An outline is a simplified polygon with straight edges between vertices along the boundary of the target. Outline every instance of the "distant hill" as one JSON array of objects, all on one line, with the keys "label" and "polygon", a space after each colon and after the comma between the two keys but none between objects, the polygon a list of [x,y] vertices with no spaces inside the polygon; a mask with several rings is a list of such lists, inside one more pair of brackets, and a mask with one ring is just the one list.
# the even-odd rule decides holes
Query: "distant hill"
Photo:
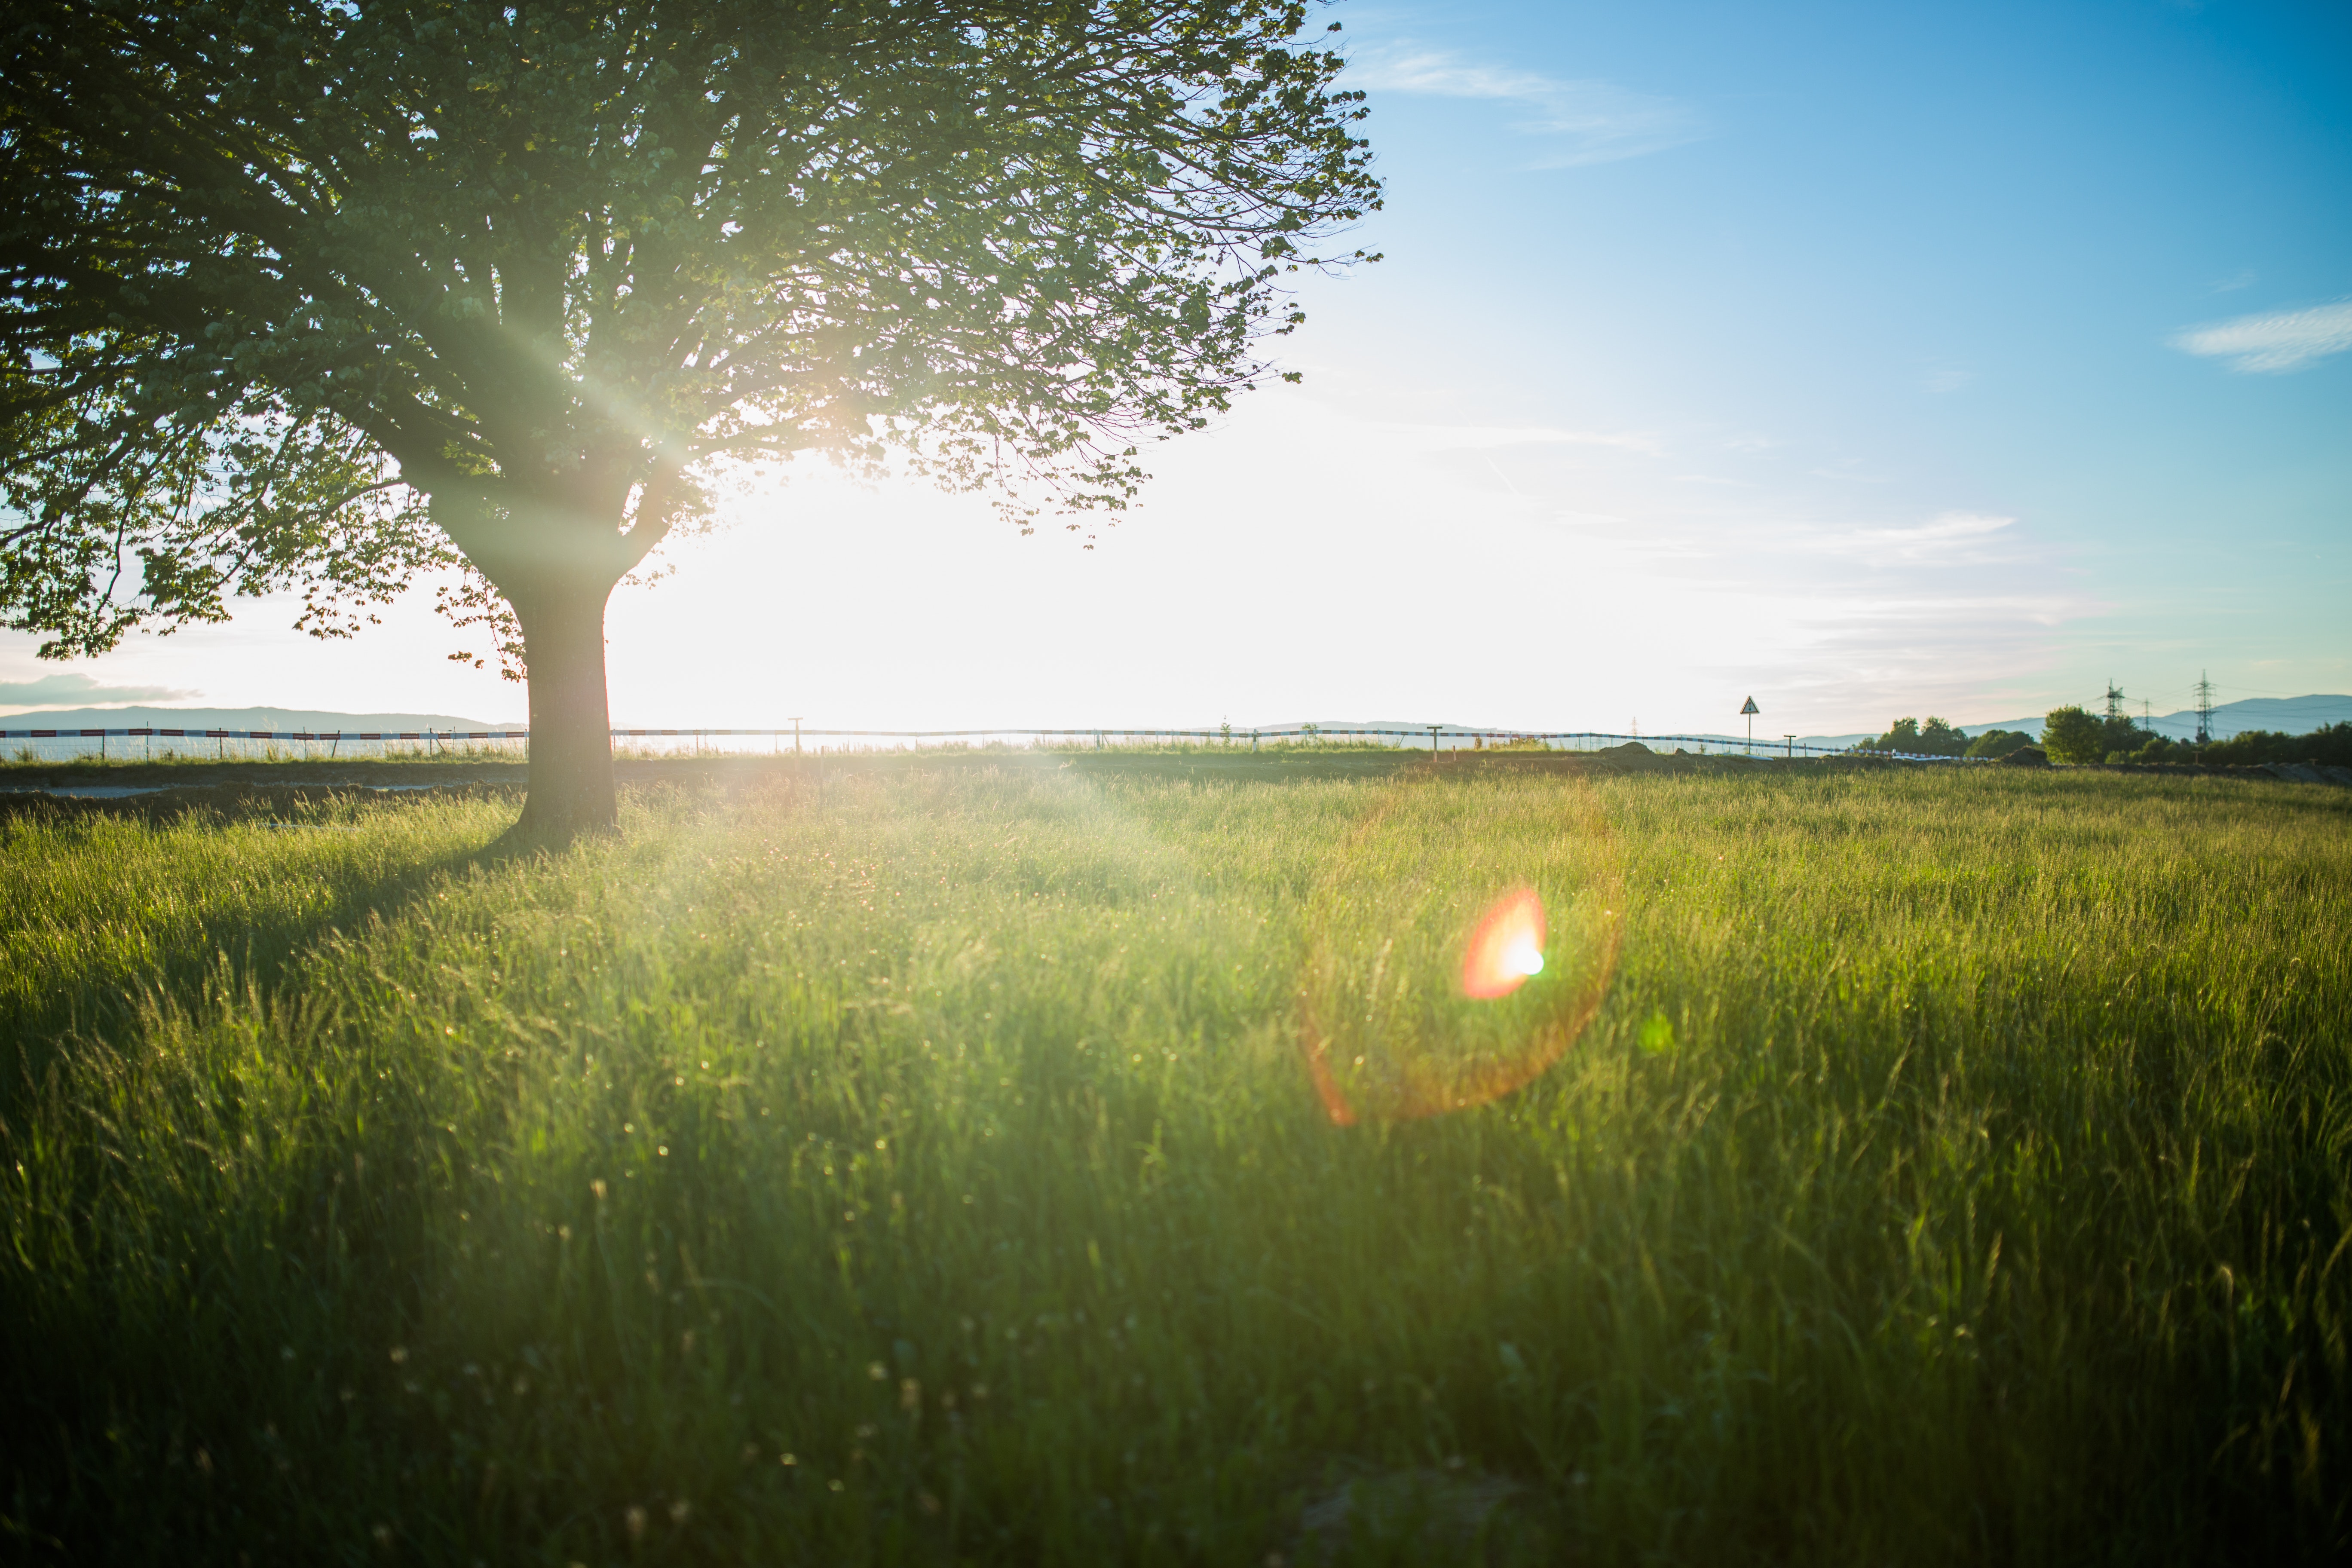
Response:
[{"label": "distant hill", "polygon": [[0,729],[52,728],[166,728],[323,732],[337,731],[420,731],[427,729],[468,731],[525,727],[522,720],[490,721],[443,714],[392,713],[351,713],[276,708],[217,709],[146,707],[87,708],[31,710],[0,715]]},{"label": "distant hill", "polygon": [[[2213,735],[2223,740],[2251,729],[2304,734],[2333,723],[2352,721],[2352,695],[2314,694],[2291,698],[2252,698],[2219,705],[2214,710]],[[2148,725],[2154,731],[2179,739],[2194,739],[2197,716],[2192,709],[2158,716]]]}]

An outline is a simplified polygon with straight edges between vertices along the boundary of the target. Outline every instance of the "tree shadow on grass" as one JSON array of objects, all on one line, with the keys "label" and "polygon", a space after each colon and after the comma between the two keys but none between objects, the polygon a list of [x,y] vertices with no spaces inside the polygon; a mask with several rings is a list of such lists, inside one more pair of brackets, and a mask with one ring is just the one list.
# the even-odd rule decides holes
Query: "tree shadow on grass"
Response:
[{"label": "tree shadow on grass", "polygon": [[[97,955],[74,983],[0,999],[0,1153],[20,1174],[5,1217],[25,1249],[0,1265],[0,1378],[18,1419],[0,1424],[0,1463],[15,1490],[0,1510],[0,1534],[19,1534],[29,1521],[102,1558],[126,1512],[169,1534],[200,1537],[190,1560],[221,1556],[241,1529],[228,1500],[278,1481],[287,1453],[328,1453],[347,1421],[333,1384],[362,1384],[362,1347],[380,1348],[414,1300],[425,1221],[436,1192],[425,1106],[397,1093],[366,1102],[365,1132],[326,1100],[280,1100],[323,1122],[259,1125],[234,1074],[149,1072],[131,1058],[181,1032],[201,1047],[224,996],[252,999],[278,1030],[265,1047],[300,1077],[306,1052],[338,1049],[332,1001],[304,994],[305,964],[322,944],[376,918],[396,921],[449,879],[537,858],[542,847],[509,835],[483,843],[433,847],[381,875],[349,867],[324,880],[327,899],[288,902],[277,917],[236,925],[210,919],[173,951],[124,966]],[[316,792],[299,802],[277,796],[200,806],[207,825],[308,816],[288,830],[319,829]],[[331,1381],[281,1387],[281,1360]],[[160,1157],[161,1173],[131,1168]],[[272,1146],[256,1155],[245,1132]]]},{"label": "tree shadow on grass", "polygon": [[[158,1001],[192,1009],[226,978],[236,991],[270,995],[284,989],[306,954],[332,934],[357,930],[372,914],[389,919],[446,878],[536,858],[549,847],[509,831],[486,844],[427,855],[387,875],[331,881],[329,898],[257,921],[242,910],[203,916],[199,936],[136,963],[110,963],[100,953],[77,973],[52,974],[37,990],[0,993],[0,1131],[4,1132],[79,1040],[121,1043]],[[5,819],[57,825],[103,817],[143,819],[158,826],[200,820],[224,826],[254,820],[278,821],[349,795],[342,792],[298,789],[253,789],[169,791],[173,799],[47,800],[12,804]]]}]

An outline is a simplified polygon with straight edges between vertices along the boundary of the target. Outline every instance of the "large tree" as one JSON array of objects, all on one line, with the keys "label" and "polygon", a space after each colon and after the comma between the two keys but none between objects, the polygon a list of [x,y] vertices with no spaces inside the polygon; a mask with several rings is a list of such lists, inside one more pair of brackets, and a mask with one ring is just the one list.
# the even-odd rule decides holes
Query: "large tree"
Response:
[{"label": "large tree", "polygon": [[989,489],[1020,520],[1124,505],[1139,483],[1138,443],[1198,426],[1265,373],[1263,338],[1297,324],[1285,274],[1355,258],[1318,244],[1377,203],[1360,107],[1298,0],[12,0],[0,29],[0,615],[58,658],[104,651],[131,628],[225,619],[230,596],[299,589],[307,630],[345,636],[422,572],[462,571],[451,605],[527,671],[533,749],[525,829],[562,836],[614,820],[602,624],[609,594],[667,534],[706,514],[714,480],[807,452],[907,466],[951,486]]}]

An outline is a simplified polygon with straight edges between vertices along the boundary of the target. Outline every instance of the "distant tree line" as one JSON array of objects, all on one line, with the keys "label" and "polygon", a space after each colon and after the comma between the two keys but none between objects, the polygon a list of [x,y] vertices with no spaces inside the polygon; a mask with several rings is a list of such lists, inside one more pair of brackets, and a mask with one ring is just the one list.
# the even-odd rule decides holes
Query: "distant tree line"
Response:
[{"label": "distant tree line", "polygon": [[2052,710],[2045,718],[2042,744],[2052,761],[2068,763],[2143,764],[2159,763],[2192,763],[2209,765],[2250,765],[2275,763],[2305,763],[2352,766],[2352,721],[2335,723],[2301,735],[2251,730],[2226,740],[2200,744],[2149,733],[2121,716],[2097,716],[2074,705]]},{"label": "distant tree line", "polygon": [[[2352,721],[2337,722],[2301,735],[2254,730],[2203,745],[2154,734],[2121,715],[2100,716],[2071,704],[2047,713],[2039,744],[2052,761],[2063,763],[2144,764],[2160,763],[2192,763],[2209,765],[2251,765],[2276,763],[2307,763],[2352,767]],[[1885,734],[1855,744],[1858,752],[1945,757],[2002,758],[2037,742],[2028,731],[1992,729],[1972,738],[1941,717],[1906,717],[1895,721]]]},{"label": "distant tree line", "polygon": [[2000,758],[2032,742],[2031,735],[2021,731],[1990,730],[1972,739],[1941,717],[1931,716],[1923,722],[1915,717],[1898,718],[1883,736],[1859,742],[1854,749],[1859,752],[1932,756]]}]

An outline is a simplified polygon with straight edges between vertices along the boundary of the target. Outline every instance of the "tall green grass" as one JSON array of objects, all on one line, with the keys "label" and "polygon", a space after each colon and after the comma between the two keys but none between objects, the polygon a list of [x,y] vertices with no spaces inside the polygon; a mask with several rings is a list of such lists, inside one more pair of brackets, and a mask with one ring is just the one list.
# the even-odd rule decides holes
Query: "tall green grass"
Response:
[{"label": "tall green grass", "polygon": [[1565,826],[1603,817],[1622,895],[1619,971],[1596,1022],[1551,1073],[1494,1104],[1410,1122],[1332,1126],[1298,1059],[1298,997],[1337,865],[1386,784],[1219,784],[1011,759],[847,770],[748,795],[635,795],[623,837],[547,857],[501,857],[499,802],[327,805],[291,826],[215,821],[15,826],[0,859],[1,1000],[15,1044],[0,1181],[6,1551],[21,1560],[1292,1563],[1310,1562],[2084,1562],[2328,1560],[2352,1547],[2346,1310],[2352,1305],[2352,797],[2316,787],[1996,773],[1528,780],[1465,767],[1414,808],[1451,815],[1468,860],[1549,854],[1541,791]]}]

